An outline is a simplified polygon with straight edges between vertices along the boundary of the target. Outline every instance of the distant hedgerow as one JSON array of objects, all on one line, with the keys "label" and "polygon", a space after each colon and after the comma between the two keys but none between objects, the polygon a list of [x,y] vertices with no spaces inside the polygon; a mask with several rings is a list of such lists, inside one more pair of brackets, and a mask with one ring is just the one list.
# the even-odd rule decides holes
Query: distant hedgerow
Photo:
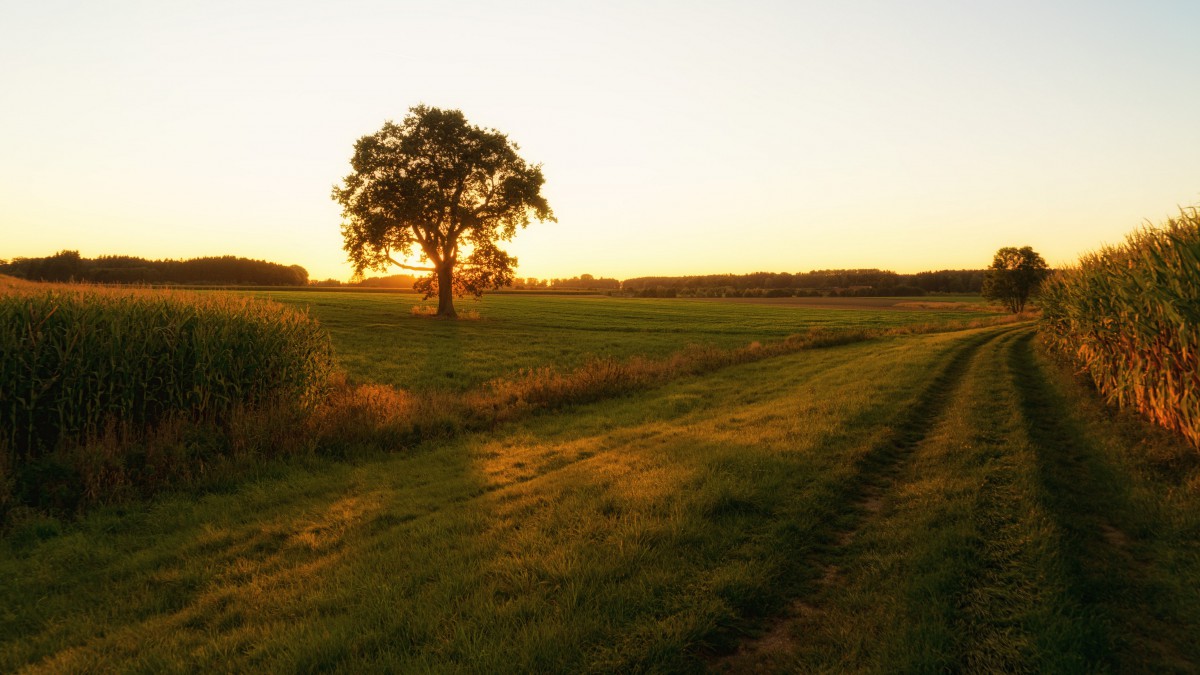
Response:
[{"label": "distant hedgerow", "polygon": [[1041,303],[1043,308],[1042,333],[1048,343],[1083,369],[1111,402],[1137,410],[1160,425],[1178,431],[1200,448],[1200,235],[1200,214],[1194,206],[1157,228],[1145,227],[1131,234],[1123,245],[1106,248],[1081,258],[1078,266],[1055,274],[1043,287]]},{"label": "distant hedgerow", "polygon": [[88,286],[16,284],[0,290],[0,447],[6,447],[11,471],[64,443],[78,443],[119,426],[123,433],[138,433],[170,419],[198,422],[219,422],[236,411],[284,399],[305,406],[318,401],[332,368],[332,347],[326,334],[309,316],[278,304],[245,297]]}]

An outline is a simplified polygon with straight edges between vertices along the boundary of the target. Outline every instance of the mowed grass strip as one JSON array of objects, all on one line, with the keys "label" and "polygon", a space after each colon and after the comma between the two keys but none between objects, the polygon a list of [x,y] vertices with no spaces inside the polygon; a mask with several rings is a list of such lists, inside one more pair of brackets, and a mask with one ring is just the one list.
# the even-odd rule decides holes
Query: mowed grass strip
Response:
[{"label": "mowed grass strip", "polygon": [[878,473],[859,502],[859,517],[849,520],[827,560],[824,574],[789,616],[786,640],[778,640],[775,650],[759,650],[754,657],[781,670],[812,672],[1093,672],[1103,648],[1094,619],[1067,592],[1061,561],[1062,537],[1038,500],[1037,457],[1022,438],[1020,402],[1005,370],[1004,353],[1021,334],[1009,331],[973,353],[960,377],[947,384],[943,406],[925,411],[922,432],[905,452]]},{"label": "mowed grass strip", "polygon": [[1129,418],[1109,418],[1094,395],[1036,352],[1029,328],[1006,333],[980,349],[925,436],[877,477],[827,558],[821,578],[784,615],[767,645],[751,641],[737,654],[717,664],[735,670],[752,664],[781,672],[1191,672],[1200,666],[1200,547],[1194,535],[1200,525],[1200,462],[1182,442]]},{"label": "mowed grass strip", "polygon": [[569,371],[594,358],[666,358],[691,344],[724,348],[742,347],[754,341],[768,342],[815,329],[840,330],[868,330],[981,319],[991,315],[968,306],[922,310],[883,308],[815,309],[811,307],[678,299],[636,299],[589,296],[489,295],[479,302],[465,302],[462,309],[479,314],[476,320],[442,321],[412,314],[411,308],[420,302],[418,295],[339,292],[318,293],[270,291],[262,294],[280,302],[306,308],[330,333],[341,366],[357,381],[382,383],[414,391],[439,390],[466,391],[493,379],[512,377],[516,372],[550,366]]},{"label": "mowed grass strip", "polygon": [[94,513],[69,526],[31,522],[5,540],[0,574],[12,581],[0,631],[0,669],[271,669],[367,668],[513,671],[699,667],[705,652],[730,649],[753,618],[775,614],[819,572],[809,560],[835,537],[834,526],[867,456],[914,391],[966,337],[946,333],[805,352],[681,380],[660,389],[575,409],[572,414],[534,417],[500,435],[473,435],[413,456],[349,463],[320,461],[199,501],[182,497]]}]

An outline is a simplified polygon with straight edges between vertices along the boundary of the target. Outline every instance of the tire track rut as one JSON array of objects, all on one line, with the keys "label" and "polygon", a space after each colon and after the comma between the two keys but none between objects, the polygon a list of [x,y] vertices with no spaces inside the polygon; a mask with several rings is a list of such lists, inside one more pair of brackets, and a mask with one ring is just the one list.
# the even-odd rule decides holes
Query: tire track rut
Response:
[{"label": "tire track rut", "polygon": [[[971,365],[985,346],[1018,330],[1027,330],[1027,326],[1008,326],[974,336],[953,350],[938,373],[898,417],[890,432],[873,444],[855,461],[851,479],[840,494],[839,503],[851,505],[848,514],[830,514],[830,520],[836,524],[831,533],[832,545],[818,564],[817,585],[824,593],[837,587],[841,573],[837,561],[867,522],[882,510],[885,495],[894,485],[896,476],[905,461],[935,429],[944,418]],[[765,665],[771,655],[788,653],[793,627],[800,623],[816,620],[823,611],[819,604],[804,596],[793,600],[785,613],[767,624],[759,636],[742,640],[734,653],[709,661],[710,668],[725,672],[770,672],[770,667]]]}]

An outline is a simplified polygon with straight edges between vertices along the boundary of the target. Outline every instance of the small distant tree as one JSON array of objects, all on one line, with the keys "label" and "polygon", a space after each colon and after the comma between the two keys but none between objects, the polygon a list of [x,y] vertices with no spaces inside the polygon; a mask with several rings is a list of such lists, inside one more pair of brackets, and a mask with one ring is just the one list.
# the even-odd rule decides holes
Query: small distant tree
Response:
[{"label": "small distant tree", "polygon": [[984,298],[1001,302],[1014,314],[1023,311],[1028,300],[1036,291],[1042,280],[1047,276],[1049,269],[1044,259],[1028,245],[1021,248],[1007,247],[998,250],[991,265],[986,271],[981,291]]},{"label": "small distant tree", "polygon": [[[512,282],[516,260],[498,247],[497,242],[511,240],[517,228],[527,226],[532,217],[540,221],[554,220],[553,212],[540,192],[544,181],[540,165],[528,165],[517,153],[519,147],[498,131],[469,125],[461,111],[421,106],[414,107],[399,125],[388,120],[381,130],[358,140],[351,163],[353,170],[331,194],[342,206],[344,247],[359,279],[366,270],[384,271],[391,265],[430,273],[413,286],[429,297],[438,295],[438,317],[456,317],[452,298],[470,293],[479,297],[485,289],[502,287]],[[405,262],[415,253],[426,266],[412,266]]]},{"label": "small distant tree", "polygon": [[294,285],[305,286],[309,284],[309,274],[305,267],[298,265],[292,265],[288,267],[294,273]]}]

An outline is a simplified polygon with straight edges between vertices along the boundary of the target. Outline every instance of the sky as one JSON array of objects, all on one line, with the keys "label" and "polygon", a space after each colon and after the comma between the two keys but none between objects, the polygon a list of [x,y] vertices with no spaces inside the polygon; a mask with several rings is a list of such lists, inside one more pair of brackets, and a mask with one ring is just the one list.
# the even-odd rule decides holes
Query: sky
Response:
[{"label": "sky", "polygon": [[234,255],[305,266],[316,279],[350,277],[331,188],[347,174],[354,142],[419,104],[461,109],[471,123],[505,132],[528,161],[543,164],[546,195],[559,222],[533,223],[509,244],[521,277],[682,275],[879,267],[899,272],[986,267],[999,247],[1031,245],[1056,266],[1200,202],[1200,1],[1067,0],[623,1],[262,1],[0,0],[0,258],[47,256],[63,249],[158,258]]}]

